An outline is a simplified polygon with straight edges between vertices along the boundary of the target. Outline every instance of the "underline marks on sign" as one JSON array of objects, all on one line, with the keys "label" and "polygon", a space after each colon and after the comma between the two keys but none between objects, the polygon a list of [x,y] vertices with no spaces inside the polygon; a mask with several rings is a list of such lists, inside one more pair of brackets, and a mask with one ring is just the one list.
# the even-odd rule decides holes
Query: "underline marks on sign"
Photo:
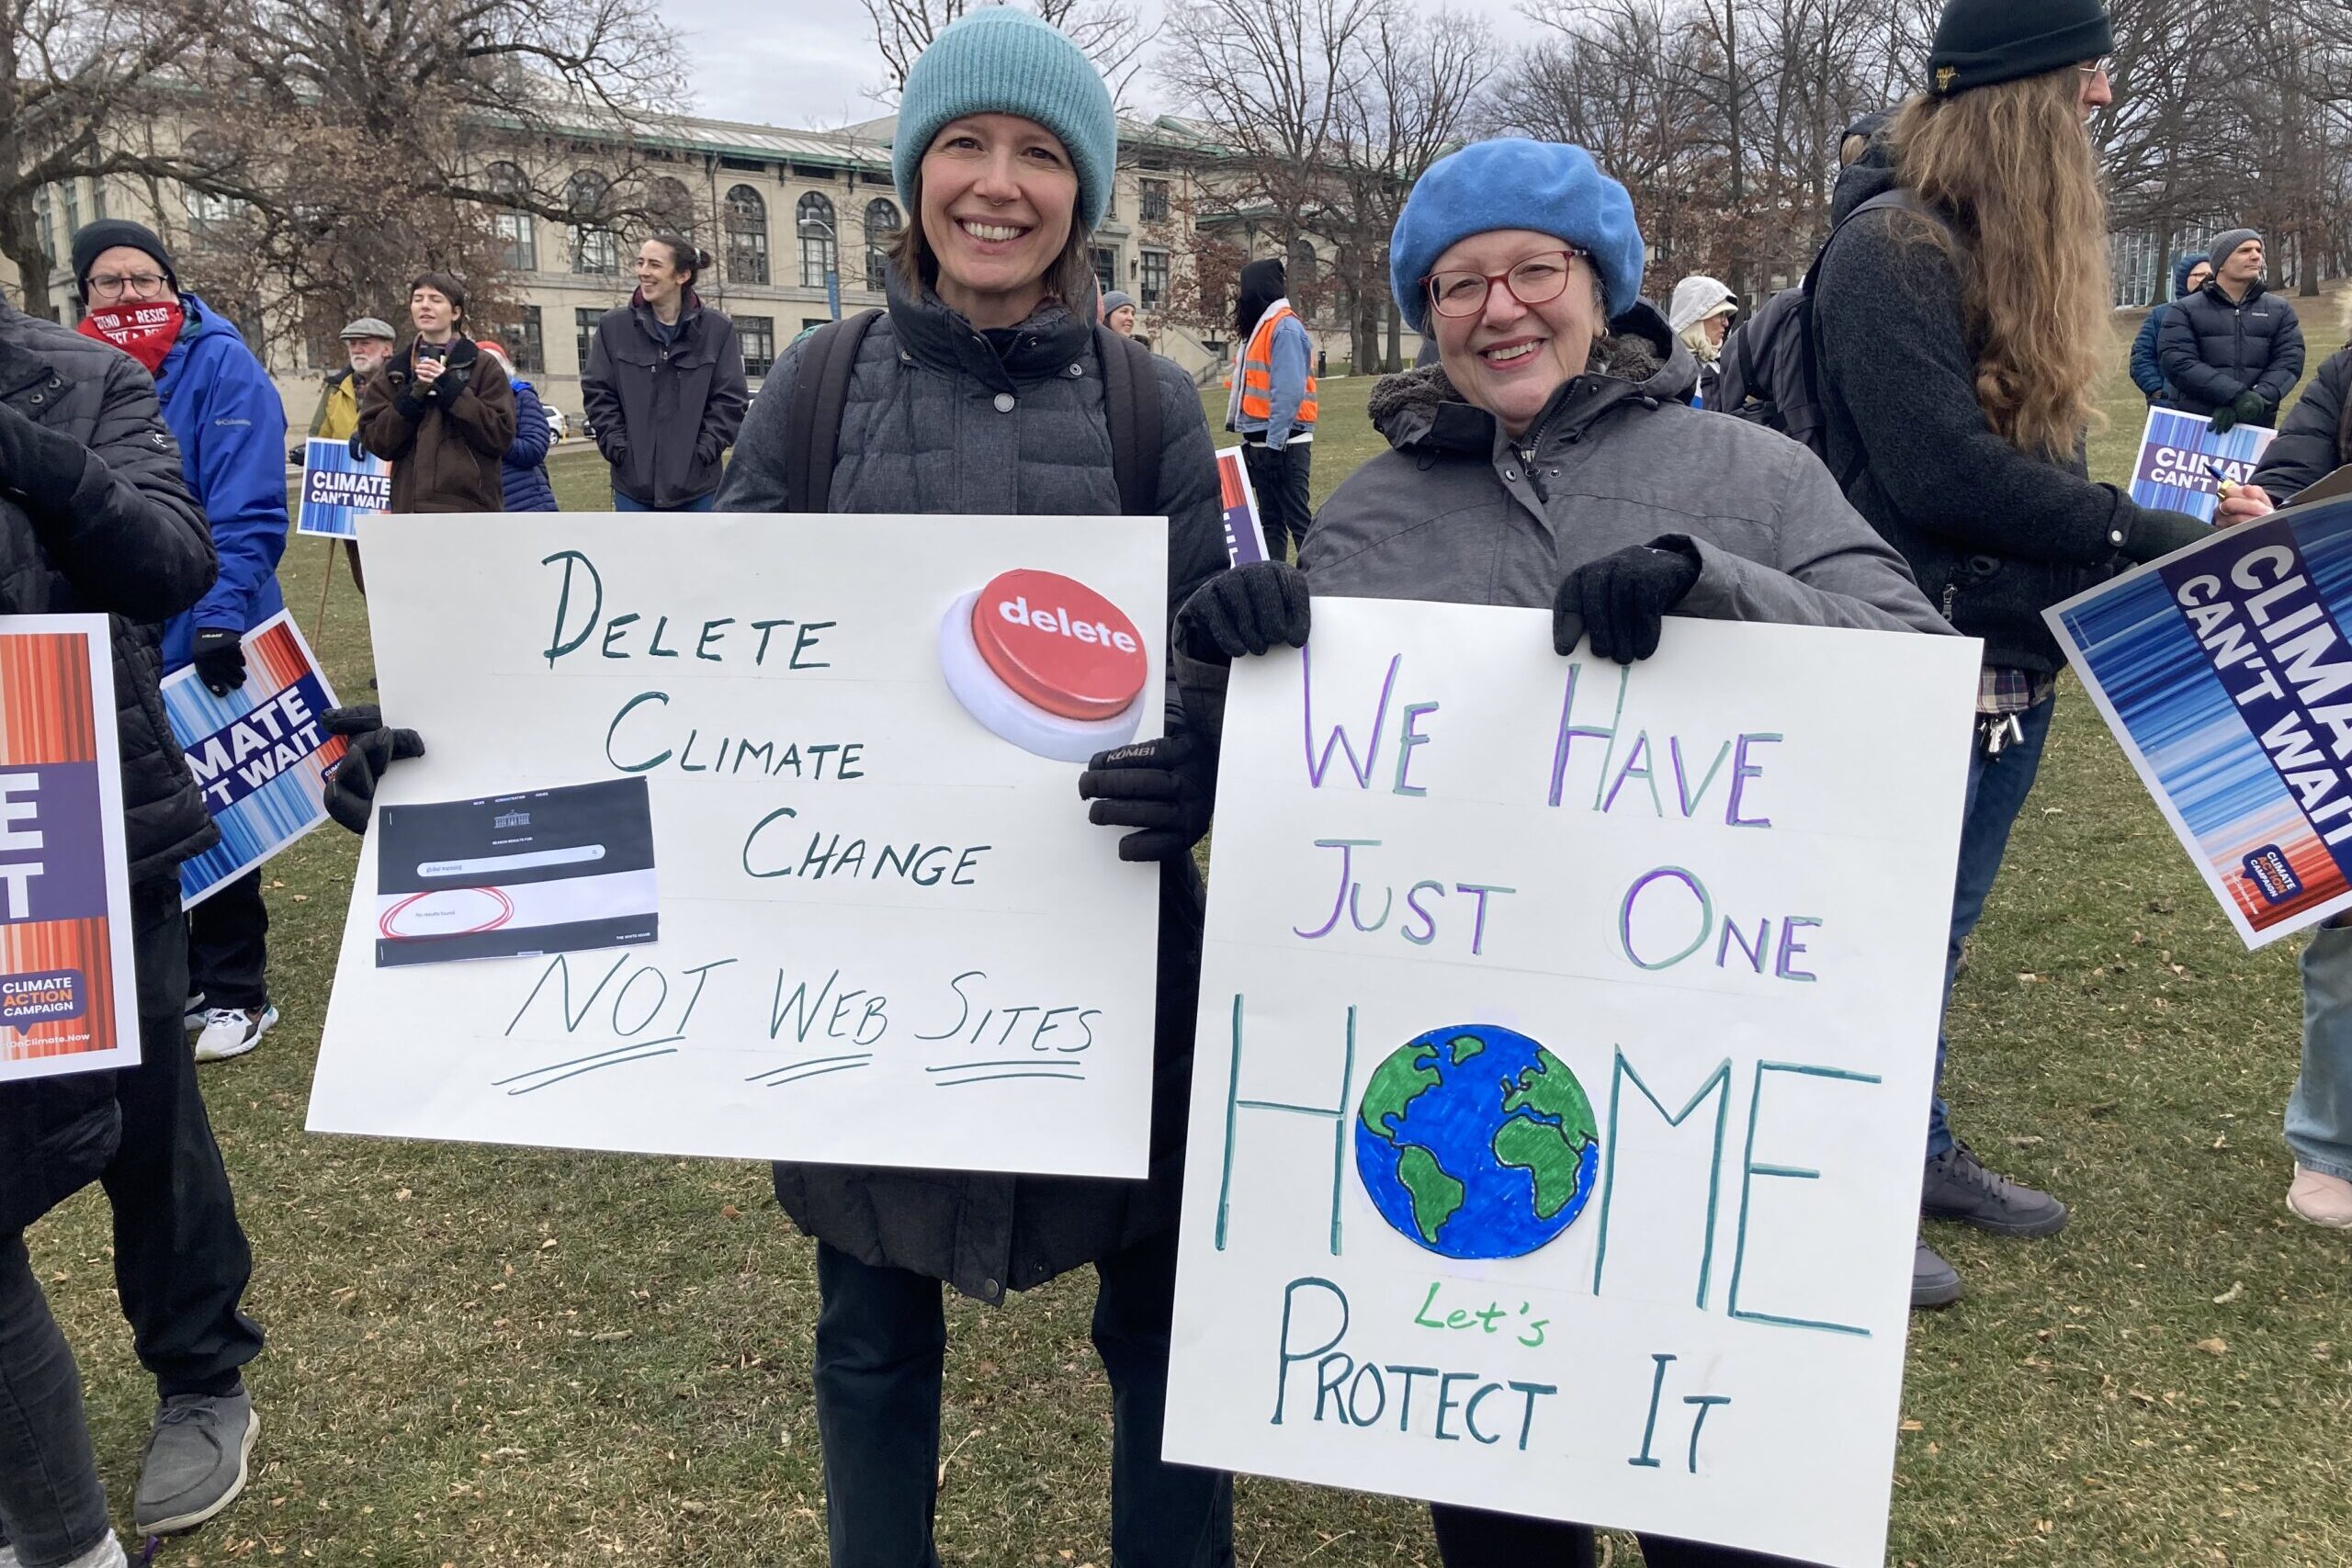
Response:
[{"label": "underline marks on sign", "polygon": [[933,1076],[933,1088],[955,1088],[975,1083],[1029,1078],[1042,1078],[1083,1082],[1086,1075],[1072,1062],[1034,1058],[964,1062],[928,1067],[924,1071]]},{"label": "underline marks on sign", "polygon": [[529,1093],[601,1069],[676,1054],[675,1048],[683,1034],[658,1039],[630,1043],[593,1055],[552,1064],[492,1082],[492,1087],[521,1086],[508,1089],[509,1097]]},{"label": "underline marks on sign", "polygon": [[769,1070],[747,1078],[745,1082],[761,1083],[771,1089],[831,1074],[857,1069],[872,1065],[873,1053],[858,1053],[808,1059]]}]

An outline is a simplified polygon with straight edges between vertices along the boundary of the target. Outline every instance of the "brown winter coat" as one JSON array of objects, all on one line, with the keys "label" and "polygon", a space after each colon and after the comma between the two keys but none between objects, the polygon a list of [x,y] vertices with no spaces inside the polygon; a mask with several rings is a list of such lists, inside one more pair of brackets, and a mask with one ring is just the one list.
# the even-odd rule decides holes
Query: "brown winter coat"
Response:
[{"label": "brown winter coat", "polygon": [[414,380],[417,344],[413,340],[362,388],[359,434],[366,447],[392,465],[389,510],[392,513],[497,512],[503,510],[502,460],[516,431],[515,401],[509,380],[496,359],[481,355],[471,341],[458,335],[450,342],[447,370],[428,390]]}]

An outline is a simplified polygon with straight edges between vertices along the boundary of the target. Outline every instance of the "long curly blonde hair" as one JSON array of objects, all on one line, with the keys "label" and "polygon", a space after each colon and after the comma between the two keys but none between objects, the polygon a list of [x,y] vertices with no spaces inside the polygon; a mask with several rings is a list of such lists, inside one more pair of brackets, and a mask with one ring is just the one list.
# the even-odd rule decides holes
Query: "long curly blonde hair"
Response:
[{"label": "long curly blonde hair", "polygon": [[1945,244],[1962,277],[1963,316],[1976,368],[1976,396],[1993,430],[2022,451],[2063,461],[2071,458],[2086,432],[2102,420],[2095,395],[2113,349],[2108,212],[2099,170],[2078,110],[2078,72],[2072,67],[1942,99],[1917,96],[1902,108],[1889,134],[1899,182],[1927,203],[1956,217],[1959,246],[1951,247],[1940,228],[1915,219],[1908,225],[1917,242]]}]

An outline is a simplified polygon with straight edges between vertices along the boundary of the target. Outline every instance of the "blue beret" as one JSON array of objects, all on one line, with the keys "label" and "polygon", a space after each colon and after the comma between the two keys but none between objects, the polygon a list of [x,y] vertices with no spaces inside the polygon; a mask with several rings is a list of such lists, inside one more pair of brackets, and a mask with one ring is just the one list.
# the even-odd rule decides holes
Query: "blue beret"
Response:
[{"label": "blue beret", "polygon": [[1646,256],[1630,197],[1623,186],[1601,173],[1589,152],[1577,146],[1506,137],[1476,143],[1436,162],[1416,184],[1395,227],[1391,247],[1391,286],[1401,314],[1417,332],[1425,332],[1426,296],[1421,285],[1441,254],[1464,238],[1495,230],[1525,230],[1546,233],[1589,254],[1602,281],[1611,319],[1631,308],[1639,296]]},{"label": "blue beret", "polygon": [[1069,155],[1080,184],[1079,220],[1089,231],[1100,222],[1109,200],[1116,160],[1117,125],[1112,99],[1100,73],[1082,50],[1057,28],[1024,12],[993,5],[970,12],[941,31],[909,71],[901,95],[891,153],[896,187],[911,212],[915,174],[933,140],[947,123],[969,115],[999,112],[1030,119],[1054,133]]}]

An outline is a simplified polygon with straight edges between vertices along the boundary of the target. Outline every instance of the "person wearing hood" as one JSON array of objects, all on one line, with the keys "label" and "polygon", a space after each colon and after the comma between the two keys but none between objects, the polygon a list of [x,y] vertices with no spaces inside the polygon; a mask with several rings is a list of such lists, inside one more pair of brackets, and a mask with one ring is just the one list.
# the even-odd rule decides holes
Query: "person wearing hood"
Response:
[{"label": "person wearing hood", "polygon": [[1286,299],[1285,270],[1280,258],[1266,258],[1246,264],[1239,276],[1236,310],[1237,357],[1226,427],[1242,436],[1244,464],[1258,501],[1267,559],[1288,559],[1290,543],[1302,547],[1310,519],[1311,446],[1318,412],[1312,338]]},{"label": "person wearing hood", "polygon": [[2308,351],[2296,312],[2284,297],[2267,292],[2264,285],[2265,248],[2261,235],[2250,229],[2236,229],[2217,236],[2207,257],[2212,275],[2202,288],[2176,303],[2166,313],[2157,337],[2160,367],[2183,411],[2209,416],[2217,434],[2242,424],[2269,427],[2301,377]]},{"label": "person wearing hood", "polygon": [[[2139,507],[2121,490],[2089,479],[2084,446],[2112,355],[2107,209],[2086,123],[2113,96],[2105,65],[2114,37],[2102,0],[1948,0],[1935,36],[1927,90],[1905,103],[1890,130],[1839,180],[1832,209],[1842,224],[1820,259],[1812,310],[1830,464],[1852,502],[1908,560],[1921,586],[1957,630],[1986,645],[1947,950],[1946,999],[2040,763],[2064,660],[2042,616],[2045,608],[2209,535],[2189,514]],[[1953,1133],[1940,1095],[1928,1107],[1922,1213],[2008,1236],[2049,1236],[2067,1223],[2064,1203],[1991,1171]],[[1943,1305],[1960,1298],[1962,1281],[1921,1237],[1913,1304]]]},{"label": "person wearing hood", "polygon": [[[2176,407],[2177,398],[2165,380],[2159,358],[2159,333],[2173,302],[2165,302],[2153,307],[2134,340],[2130,361],[2132,377],[2151,407]],[[2172,272],[2174,302],[2199,292],[2213,275],[2210,259],[2203,254],[2183,254],[2176,263]]]},{"label": "person wearing hood", "polygon": [[[1657,651],[1669,615],[1950,635],[1897,554],[1844,502],[1828,472],[1802,445],[1741,421],[1711,417],[1688,406],[1698,364],[1657,310],[1637,299],[1645,250],[1628,192],[1576,146],[1509,139],[1476,143],[1437,162],[1414,187],[1391,238],[1391,287],[1405,321],[1439,343],[1440,364],[1385,378],[1371,395],[1372,420],[1391,448],[1364,462],[1324,503],[1296,568],[1268,560],[1212,580],[1177,615],[1177,651],[1207,663],[1309,643],[1312,594],[1550,609],[1555,650],[1566,657],[1589,638],[1593,656],[1630,664]],[[1437,1505],[1430,1511],[1445,1568],[1545,1568],[1593,1561],[1589,1529]],[[1651,1537],[1642,1546],[1652,1568],[1717,1568],[1777,1561],[1751,1552]]]},{"label": "person wearing hood", "polygon": [[551,512],[560,510],[544,463],[554,438],[546,410],[532,383],[516,375],[511,358],[498,341],[484,338],[476,344],[482,354],[494,359],[508,378],[515,400],[516,421],[515,434],[502,461],[502,497],[505,512]]},{"label": "person wearing hood", "polygon": [[[503,369],[460,330],[466,312],[466,294],[457,278],[429,271],[412,282],[409,309],[418,335],[363,385],[361,437],[368,449],[392,463],[388,513],[398,513],[496,512],[503,509],[502,464],[516,431],[515,400]],[[355,543],[351,556],[357,577],[359,558]]]},{"label": "person wearing hood", "polygon": [[1738,299],[1726,286],[1714,278],[1696,275],[1682,279],[1673,293],[1668,313],[1668,325],[1700,367],[1694,406],[1712,410],[1718,407],[1719,363],[1724,341],[1734,325],[1739,310]]},{"label": "person wearing hood", "polygon": [[727,315],[705,306],[694,286],[710,259],[683,236],[661,232],[643,243],[636,263],[638,288],[628,305],[608,312],[599,322],[582,378],[583,406],[594,437],[611,468],[614,506],[616,511],[710,511],[721,483],[723,460],[743,423],[748,402],[746,374],[735,324]]},{"label": "person wearing hood", "polygon": [[[134,1509],[134,1522],[148,1534],[184,1531],[210,1517],[243,1488],[257,1425],[241,1371],[263,1348],[262,1332],[241,1310],[253,1260],[193,1069],[200,1052],[230,1056],[249,1049],[276,1017],[264,994],[266,918],[257,874],[218,891],[187,918],[185,940],[166,969],[141,957],[141,969],[169,974],[182,1021],[203,1032],[195,1048],[143,1028],[141,1064],[117,1075],[121,1145],[102,1177],[114,1214],[117,1292],[141,1359],[158,1382],[158,1415]],[[245,683],[243,635],[283,608],[274,573],[288,531],[284,405],[266,374],[226,318],[180,288],[171,254],[151,230],[124,220],[101,220],[76,232],[71,247],[77,286],[88,310],[79,333],[121,350],[150,374],[185,485],[206,523],[219,575],[193,606],[163,615],[160,649],[141,649],[144,671],[165,674],[187,667],[217,695]],[[186,790],[187,770],[157,695],[141,716],[158,735],[162,768],[178,787],[146,808],[169,820],[188,815],[194,851],[218,840],[216,830]],[[181,930],[175,854],[166,867],[133,867],[133,885],[166,883],[170,932]],[[78,399],[62,368],[29,400]],[[139,439],[170,451],[161,432]],[[153,672],[132,677],[153,694]],[[133,807],[134,855],[142,825]]]}]

